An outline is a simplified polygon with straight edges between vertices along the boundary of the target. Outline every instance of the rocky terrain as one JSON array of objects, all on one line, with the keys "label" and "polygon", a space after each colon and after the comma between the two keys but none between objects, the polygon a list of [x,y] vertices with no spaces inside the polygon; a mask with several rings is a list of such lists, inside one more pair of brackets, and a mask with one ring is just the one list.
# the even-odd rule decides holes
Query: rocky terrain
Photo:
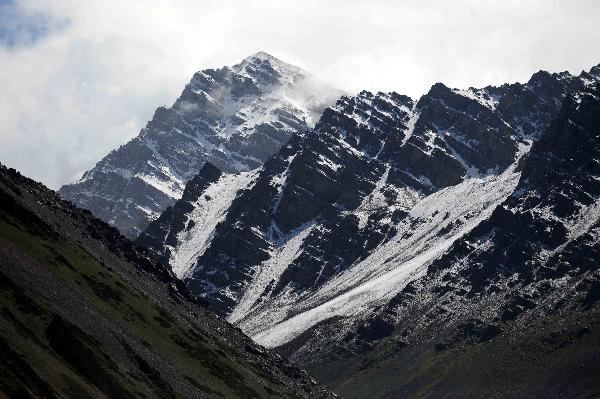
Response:
[{"label": "rocky terrain", "polygon": [[518,165],[519,181],[514,191],[484,220],[428,265],[426,274],[406,284],[400,292],[371,313],[356,317],[336,317],[325,319],[278,349],[308,368],[348,397],[393,397],[404,396],[437,397],[443,392],[463,397],[595,397],[600,395],[600,328],[598,318],[600,311],[600,87],[596,84],[567,98],[559,115]]},{"label": "rocky terrain", "polygon": [[171,107],[159,107],[151,120],[139,135],[101,160],[77,182],[63,186],[59,191],[61,195],[118,229],[129,238],[134,238],[182,195],[187,182],[197,174],[205,162],[209,161],[224,171],[231,172],[247,171],[259,167],[297,132],[302,132],[312,127],[325,107],[334,103],[342,93],[323,84],[301,69],[261,52],[247,58],[237,65],[215,69],[206,69],[195,74],[180,96]]},{"label": "rocky terrain", "polygon": [[19,398],[130,398],[149,397],[172,398],[249,398],[270,397],[309,398],[334,396],[304,372],[256,344],[239,330],[209,311],[170,270],[107,224],[60,198],[58,194],[6,167],[0,165],[0,397]]},{"label": "rocky terrain", "polygon": [[[595,323],[597,290],[596,179],[597,103],[600,66],[580,74],[538,72],[527,82],[459,91],[437,83],[417,101],[396,93],[364,93],[344,98],[325,110],[313,130],[299,132],[257,171],[233,175],[207,164],[186,189],[186,194],[141,234],[137,241],[172,266],[175,273],[213,309],[244,330],[258,342],[277,349],[349,397],[439,396],[440,391],[460,396],[478,396],[482,391],[471,390],[472,380],[487,384],[488,396],[527,395],[559,392],[558,397],[599,394],[593,378],[599,365]],[[517,382],[512,392],[505,387],[513,378]],[[541,373],[547,362],[556,366]]]}]

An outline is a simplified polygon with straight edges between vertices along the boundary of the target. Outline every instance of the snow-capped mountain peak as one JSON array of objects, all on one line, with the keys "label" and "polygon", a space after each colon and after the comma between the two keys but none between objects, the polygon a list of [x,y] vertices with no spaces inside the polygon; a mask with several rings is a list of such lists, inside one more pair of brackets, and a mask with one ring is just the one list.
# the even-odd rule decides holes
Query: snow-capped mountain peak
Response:
[{"label": "snow-capped mountain peak", "polygon": [[276,84],[292,84],[309,75],[309,74],[300,68],[284,62],[273,56],[265,52],[259,52],[246,58],[241,62],[233,66],[232,70],[240,75],[248,77],[254,80],[259,86],[266,86]]},{"label": "snow-capped mountain peak", "polygon": [[182,195],[186,183],[196,175],[207,160],[225,172],[249,171],[259,167],[297,132],[310,129],[326,106],[333,104],[341,92],[326,85],[300,69],[260,51],[231,67],[201,70],[194,75],[172,107],[159,107],[152,119],[137,137],[104,158],[78,182],[61,187],[60,193],[66,198],[91,211],[100,218],[117,227],[129,237],[135,237],[168,206],[173,204]]}]

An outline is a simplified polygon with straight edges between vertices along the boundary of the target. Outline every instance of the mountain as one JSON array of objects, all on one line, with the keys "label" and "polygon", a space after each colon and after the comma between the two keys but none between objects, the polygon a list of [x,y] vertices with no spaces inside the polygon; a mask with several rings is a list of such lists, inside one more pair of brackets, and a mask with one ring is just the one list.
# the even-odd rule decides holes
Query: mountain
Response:
[{"label": "mountain", "polygon": [[181,197],[187,182],[193,178],[207,160],[226,172],[250,171],[260,166],[298,131],[304,131],[312,127],[325,107],[333,103],[342,93],[323,84],[299,68],[283,62],[261,51],[230,67],[203,70],[194,75],[172,107],[159,107],[151,120],[138,136],[119,148],[111,152],[77,182],[63,186],[59,191],[63,197],[88,210],[101,219],[116,227],[129,238],[134,238],[168,207]]},{"label": "mountain", "polygon": [[600,177],[600,85],[597,83],[567,97],[558,116],[536,142],[515,171],[519,176],[515,190],[479,224],[457,240],[427,267],[421,276],[404,285],[398,293],[372,311],[359,316],[326,318],[282,346],[279,351],[304,366],[348,397],[439,397],[443,393],[456,397],[527,397],[584,398],[600,396]]},{"label": "mountain", "polygon": [[[399,308],[405,291],[424,301],[446,291],[445,285],[425,282],[436,277],[435,268],[454,270],[461,265],[455,253],[462,242],[483,243],[505,217],[497,213],[512,197],[525,190],[522,176],[537,152],[539,157],[550,156],[542,150],[530,151],[544,145],[556,119],[564,116],[563,102],[595,85],[600,79],[600,65],[578,76],[540,71],[527,82],[465,90],[451,89],[439,83],[417,101],[396,93],[372,93],[365,91],[353,97],[342,97],[335,106],[326,108],[314,129],[296,134],[257,171],[235,175],[207,164],[186,189],[186,194],[147,228],[137,241],[170,265],[191,291],[201,296],[214,309],[266,347],[273,347],[307,368],[349,397],[414,395],[436,380],[435,370],[443,377],[456,376],[465,357],[450,362],[448,374],[431,367],[414,379],[402,362],[415,358],[425,367],[429,358],[447,362],[457,339],[431,341],[434,355],[409,340],[424,341],[440,328],[443,333],[455,331],[444,322],[447,306]],[[518,334],[496,339],[507,326],[498,326],[471,313],[468,298],[455,313],[472,317],[462,320],[462,338],[511,342]],[[473,261],[470,268],[474,281],[483,272],[502,275],[507,268],[501,256],[514,247],[511,240],[522,242],[543,232],[536,229],[505,239],[492,256],[485,245],[481,250],[490,257],[486,262]],[[528,299],[511,298],[512,292],[501,285],[493,289],[510,297],[504,304],[509,314],[529,309]],[[577,310],[566,315],[576,324],[589,318]],[[531,218],[514,223],[515,230],[527,223],[534,224]],[[485,223],[493,223],[486,234],[477,234]],[[420,329],[408,336],[413,318]],[[575,337],[587,332],[575,328],[567,333]],[[413,352],[408,358],[398,349],[408,346]],[[382,341],[387,350],[368,349]],[[570,169],[566,179],[574,179],[578,172]],[[590,247],[596,245],[593,237],[586,236]],[[565,204],[582,199],[564,198]],[[393,379],[399,369],[404,377]],[[378,375],[379,365],[388,372]],[[540,360],[531,370],[542,368]],[[450,385],[437,388],[452,391]],[[554,317],[551,326],[560,326]]]},{"label": "mountain", "polygon": [[[342,97],[334,107],[327,108],[313,131],[299,133],[258,171],[248,174],[222,174],[209,164],[191,183],[183,198],[156,220],[137,241],[169,262],[179,277],[185,278],[191,289],[204,297],[221,314],[230,314],[248,290],[261,291],[274,279],[267,297],[294,296],[295,303],[325,288],[332,278],[342,277],[349,269],[359,270],[368,278],[368,270],[381,268],[377,261],[367,268],[364,263],[370,253],[393,238],[402,239],[401,230],[414,230],[417,225],[430,226],[422,215],[409,215],[411,209],[419,210],[437,197],[452,193],[452,188],[465,181],[484,187],[486,182],[516,184],[516,178],[500,180],[503,172],[513,165],[556,114],[565,95],[584,86],[583,78],[539,72],[527,83],[460,91],[437,84],[417,102],[396,93],[361,93],[354,97]],[[491,206],[510,194],[512,187],[497,198],[477,198],[482,204],[464,203],[474,209],[457,209],[456,219],[477,208]],[[445,211],[432,220],[440,228],[454,221]],[[358,275],[343,283],[358,284],[362,277]],[[278,269],[262,275],[258,272],[265,269]],[[421,251],[411,244],[415,255]],[[418,239],[426,244],[427,235]],[[215,197],[210,191],[222,194]]]},{"label": "mountain", "polygon": [[156,397],[167,398],[249,398],[270,397],[309,398],[334,396],[304,372],[256,344],[239,330],[212,313],[168,269],[109,225],[93,217],[90,212],[75,207],[43,186],[0,164],[0,396],[15,398],[103,397],[120,398]]}]

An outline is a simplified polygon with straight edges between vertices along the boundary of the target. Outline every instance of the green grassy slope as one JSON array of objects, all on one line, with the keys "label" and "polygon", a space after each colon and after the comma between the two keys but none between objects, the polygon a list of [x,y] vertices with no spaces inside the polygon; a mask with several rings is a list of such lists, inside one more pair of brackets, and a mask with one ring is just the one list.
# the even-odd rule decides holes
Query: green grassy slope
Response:
[{"label": "green grassy slope", "polygon": [[305,373],[256,345],[240,331],[212,314],[167,270],[111,227],[63,201],[54,192],[0,165],[0,397],[103,397],[120,398],[159,397],[163,398],[192,397],[256,398],[263,397],[330,397],[329,393]]}]

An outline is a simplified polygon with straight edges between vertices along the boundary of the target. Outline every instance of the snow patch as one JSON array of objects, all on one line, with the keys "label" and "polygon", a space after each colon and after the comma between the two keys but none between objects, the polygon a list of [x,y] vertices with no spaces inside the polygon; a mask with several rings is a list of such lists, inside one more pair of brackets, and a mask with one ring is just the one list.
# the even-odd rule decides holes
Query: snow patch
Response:
[{"label": "snow patch", "polygon": [[407,128],[405,132],[404,131],[405,136],[402,140],[402,142],[401,146],[404,146],[408,140],[409,140],[413,133],[415,129],[416,124],[420,116],[420,113],[415,110],[414,110],[410,113],[410,117],[407,123]]},{"label": "snow patch", "polygon": [[466,90],[456,89],[451,90],[455,93],[468,98],[476,101],[485,107],[490,109],[495,110],[499,103],[500,97],[489,93],[484,89],[470,88]]},{"label": "snow patch", "polygon": [[156,175],[143,174],[139,174],[135,176],[140,179],[149,185],[162,192],[168,196],[174,199],[178,199],[182,196],[183,192],[182,188],[178,186],[175,182],[167,180],[167,181],[160,179]]},{"label": "snow patch", "polygon": [[218,181],[209,186],[203,193],[194,205],[194,210],[188,215],[188,223],[193,222],[193,226],[182,231],[176,236],[179,244],[176,248],[172,248],[169,262],[175,274],[181,279],[185,278],[194,266],[197,260],[205,251],[213,236],[216,226],[225,218],[227,211],[239,191],[247,187],[252,183],[258,172],[254,171],[251,172],[242,172],[238,174],[223,174]]}]

